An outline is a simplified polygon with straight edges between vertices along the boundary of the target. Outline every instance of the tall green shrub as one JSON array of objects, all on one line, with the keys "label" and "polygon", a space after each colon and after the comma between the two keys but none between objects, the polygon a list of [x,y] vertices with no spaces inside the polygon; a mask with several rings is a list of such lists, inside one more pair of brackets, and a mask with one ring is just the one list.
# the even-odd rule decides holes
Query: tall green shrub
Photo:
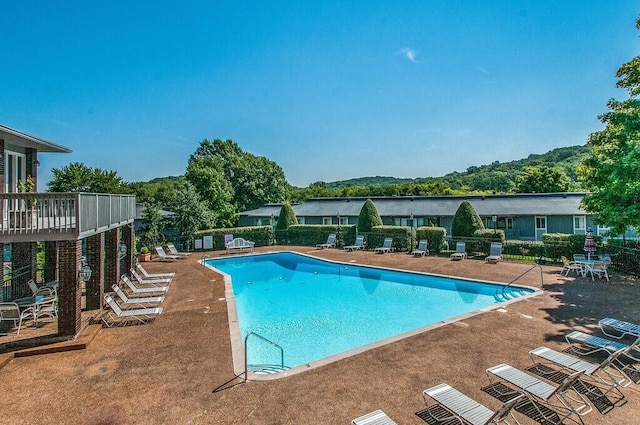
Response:
[{"label": "tall green shrub", "polygon": [[371,232],[374,226],[379,226],[383,224],[377,208],[371,199],[367,199],[364,204],[360,212],[358,220],[358,233],[367,233]]},{"label": "tall green shrub", "polygon": [[483,222],[478,214],[471,204],[467,201],[462,201],[454,216],[452,223],[452,237],[473,237],[476,231],[485,229]]},{"label": "tall green shrub", "polygon": [[278,219],[276,225],[276,230],[285,230],[289,228],[289,226],[298,224],[297,218],[294,211],[289,203],[287,202],[282,205]]}]

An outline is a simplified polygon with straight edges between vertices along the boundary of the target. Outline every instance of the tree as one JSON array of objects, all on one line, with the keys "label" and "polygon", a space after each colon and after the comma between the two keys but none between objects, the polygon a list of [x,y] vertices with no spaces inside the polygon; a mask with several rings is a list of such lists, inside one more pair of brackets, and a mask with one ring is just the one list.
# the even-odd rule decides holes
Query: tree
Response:
[{"label": "tree", "polygon": [[188,245],[194,240],[196,231],[212,228],[214,223],[214,214],[209,208],[206,202],[203,201],[192,184],[186,181],[178,196],[178,202],[174,210],[174,214],[173,222],[178,231],[183,243]]},{"label": "tree", "polygon": [[[640,230],[640,155],[640,98],[640,55],[619,67],[616,74],[618,78],[617,87],[627,89],[630,98],[620,101],[610,99],[607,105],[609,110],[598,118],[605,125],[605,129],[590,135],[587,144],[591,149],[589,156],[585,159],[578,171],[589,193],[583,200],[585,210],[594,214],[596,222],[608,226],[617,234],[623,234],[628,225]],[[640,30],[640,17],[636,21],[636,28]]]},{"label": "tree", "polygon": [[374,226],[378,226],[383,224],[377,208],[370,198],[366,200],[361,209],[358,220],[358,232],[367,233],[371,232]]},{"label": "tree", "polygon": [[276,225],[276,230],[285,230],[289,228],[289,226],[298,224],[297,218],[293,209],[291,205],[287,202],[282,205],[278,219]]},{"label": "tree", "polygon": [[160,214],[158,205],[152,202],[145,203],[145,208],[142,212],[141,240],[143,245],[149,247],[154,247],[159,245],[163,238],[163,230],[162,217]]},{"label": "tree", "polygon": [[51,181],[47,183],[49,192],[80,192],[103,193],[111,193],[118,194],[129,193],[130,191],[115,171],[107,171],[97,168],[91,168],[77,161],[59,169],[53,167],[52,172],[53,177]]},{"label": "tree", "polygon": [[233,193],[233,189],[225,177],[220,163],[216,161],[214,157],[196,156],[192,156],[189,161],[185,175],[186,179],[194,188],[200,197],[215,214],[212,227],[230,227],[235,225],[235,212],[232,203]]},{"label": "tree", "polygon": [[452,223],[452,236],[457,237],[472,237],[476,231],[485,229],[483,222],[474,208],[468,201],[462,201],[454,216]]},{"label": "tree", "polygon": [[568,191],[571,183],[565,172],[559,169],[542,165],[543,166],[527,166],[516,176],[516,192],[521,193],[544,193],[563,192]]}]

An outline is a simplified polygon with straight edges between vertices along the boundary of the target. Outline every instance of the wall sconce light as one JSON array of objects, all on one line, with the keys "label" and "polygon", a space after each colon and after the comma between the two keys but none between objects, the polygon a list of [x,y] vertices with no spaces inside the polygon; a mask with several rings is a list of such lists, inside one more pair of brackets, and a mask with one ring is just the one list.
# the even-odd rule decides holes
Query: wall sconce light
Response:
[{"label": "wall sconce light", "polygon": [[118,248],[118,253],[119,259],[122,259],[126,256],[127,252],[127,246],[125,243],[121,243]]},{"label": "wall sconce light", "polygon": [[33,165],[36,167],[39,167],[40,165],[40,161],[39,163],[38,159],[34,159],[33,161]]},{"label": "wall sconce light", "polygon": [[78,279],[81,281],[86,282],[90,279],[92,274],[92,270],[89,266],[85,264],[85,265],[81,266],[78,272]]}]

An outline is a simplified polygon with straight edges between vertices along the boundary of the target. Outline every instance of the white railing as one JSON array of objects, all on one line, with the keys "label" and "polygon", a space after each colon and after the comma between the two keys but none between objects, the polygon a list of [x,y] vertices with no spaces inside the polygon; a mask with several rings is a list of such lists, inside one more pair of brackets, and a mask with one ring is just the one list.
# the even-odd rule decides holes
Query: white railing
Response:
[{"label": "white railing", "polygon": [[131,195],[100,194],[90,193],[2,193],[0,197],[0,242],[8,243],[13,242],[41,240],[70,240],[82,238],[133,222],[135,218],[135,196]]}]

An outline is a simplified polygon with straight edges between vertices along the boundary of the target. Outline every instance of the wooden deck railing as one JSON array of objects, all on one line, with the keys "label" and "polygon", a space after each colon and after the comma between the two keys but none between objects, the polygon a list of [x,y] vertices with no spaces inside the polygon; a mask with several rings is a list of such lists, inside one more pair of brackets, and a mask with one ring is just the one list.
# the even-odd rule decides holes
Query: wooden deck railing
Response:
[{"label": "wooden deck railing", "polygon": [[135,218],[135,196],[131,195],[99,194],[91,193],[1,193],[0,198],[0,242],[6,243],[45,240],[70,240],[79,239],[133,222]]}]

